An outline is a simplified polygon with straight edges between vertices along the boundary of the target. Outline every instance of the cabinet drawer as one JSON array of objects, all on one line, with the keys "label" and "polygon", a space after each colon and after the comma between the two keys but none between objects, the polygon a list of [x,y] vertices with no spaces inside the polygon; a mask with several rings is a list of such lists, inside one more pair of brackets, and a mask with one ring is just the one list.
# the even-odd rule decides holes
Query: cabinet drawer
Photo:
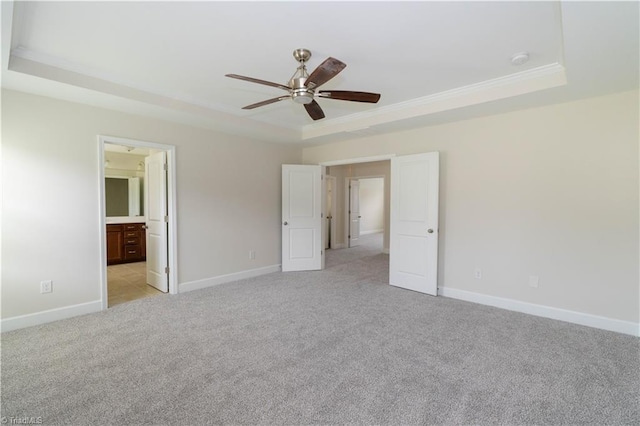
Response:
[{"label": "cabinet drawer", "polygon": [[138,259],[142,256],[140,256],[141,251],[139,245],[135,246],[125,246],[124,252],[124,256],[125,260],[134,259]]},{"label": "cabinet drawer", "polygon": [[139,245],[140,244],[140,240],[138,236],[134,236],[136,237],[129,237],[124,239],[124,242],[125,246],[135,245]]},{"label": "cabinet drawer", "polygon": [[138,231],[142,229],[142,225],[144,224],[138,223],[134,224],[125,224],[123,225],[124,231]]},{"label": "cabinet drawer", "polygon": [[125,240],[132,238],[138,238],[139,236],[139,232],[137,231],[124,231],[124,236]]}]

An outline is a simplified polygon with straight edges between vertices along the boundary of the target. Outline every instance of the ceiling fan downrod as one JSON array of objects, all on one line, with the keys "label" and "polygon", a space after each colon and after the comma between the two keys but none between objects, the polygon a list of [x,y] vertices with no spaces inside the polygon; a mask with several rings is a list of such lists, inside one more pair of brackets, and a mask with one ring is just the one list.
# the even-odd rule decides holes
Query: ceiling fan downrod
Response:
[{"label": "ceiling fan downrod", "polygon": [[305,83],[309,75],[308,76],[305,63],[311,58],[311,52],[307,49],[301,48],[293,51],[293,56],[300,64],[293,76],[290,79],[288,83],[291,88],[291,97],[294,102],[300,104],[308,104],[312,102],[315,94],[314,92],[306,87]]}]

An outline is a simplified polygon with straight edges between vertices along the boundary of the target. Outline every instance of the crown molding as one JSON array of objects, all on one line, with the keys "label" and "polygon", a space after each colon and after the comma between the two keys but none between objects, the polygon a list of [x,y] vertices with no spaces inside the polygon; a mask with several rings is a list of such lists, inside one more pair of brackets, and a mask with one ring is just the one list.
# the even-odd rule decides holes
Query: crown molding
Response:
[{"label": "crown molding", "polygon": [[357,133],[361,130],[377,125],[474,105],[515,96],[564,85],[567,83],[565,67],[558,63],[554,63],[521,72],[418,98],[368,111],[328,120],[307,125],[302,128],[302,139],[306,140],[341,132]]},{"label": "crown molding", "polygon": [[269,140],[280,142],[292,142],[300,140],[300,129],[293,127],[282,126],[251,119],[221,105],[205,103],[199,100],[177,95],[151,87],[142,86],[93,69],[69,62],[59,58],[32,51],[21,47],[11,49],[8,66],[8,70],[86,89],[134,101],[141,102],[181,113],[191,114],[211,120],[217,129],[222,132],[262,139],[261,135],[269,135]]},{"label": "crown molding", "polygon": [[565,68],[558,62],[497,78],[367,111],[305,125],[301,128],[280,124],[276,125],[243,115],[225,106],[175,94],[123,80],[113,75],[20,47],[11,50],[8,67],[11,70],[116,96],[207,118],[219,123],[220,131],[237,134],[241,133],[253,137],[257,134],[271,134],[271,139],[285,141],[307,141],[315,138],[342,133],[358,135],[373,131],[374,126],[507,98],[567,84]]},{"label": "crown molding", "polygon": [[[162,97],[176,100],[194,105],[200,107],[208,109],[236,115],[234,110],[221,104],[208,102],[204,102],[200,99],[182,95],[122,78],[112,73],[102,71],[57,57],[28,49],[22,46],[11,49],[11,59],[14,60],[17,58],[44,65],[69,72],[121,86]],[[9,69],[14,69],[11,65]]]}]

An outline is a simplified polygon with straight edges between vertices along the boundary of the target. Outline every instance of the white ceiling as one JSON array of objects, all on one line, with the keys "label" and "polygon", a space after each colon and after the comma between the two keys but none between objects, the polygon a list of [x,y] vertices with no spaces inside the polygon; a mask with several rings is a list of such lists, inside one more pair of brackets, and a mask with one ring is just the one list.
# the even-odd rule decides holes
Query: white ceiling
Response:
[{"label": "white ceiling", "polygon": [[[401,129],[638,88],[638,3],[586,2],[296,2],[2,2],[3,87],[187,123],[269,141],[318,143]],[[348,67],[321,89],[368,91],[382,93],[377,105],[319,99],[327,118],[313,123],[302,106],[287,100],[249,111],[240,107],[284,94],[279,89],[223,77],[229,72],[285,84],[298,66],[290,53],[301,46],[312,50],[309,73],[329,55],[344,61]],[[512,66],[510,56],[526,50],[531,58],[525,65]]]}]

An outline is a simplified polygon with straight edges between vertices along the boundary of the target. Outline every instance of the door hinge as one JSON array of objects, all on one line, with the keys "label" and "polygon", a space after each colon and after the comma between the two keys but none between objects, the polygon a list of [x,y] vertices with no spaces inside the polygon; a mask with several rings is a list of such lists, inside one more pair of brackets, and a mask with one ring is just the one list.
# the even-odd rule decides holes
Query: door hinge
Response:
[{"label": "door hinge", "polygon": [[321,174],[321,180],[323,180],[324,176],[324,175]]},{"label": "door hinge", "polygon": [[320,254],[322,255],[323,254],[323,250],[321,250]]},{"label": "door hinge", "polygon": [[170,270],[169,266],[166,266],[164,270],[166,274],[169,274]]},{"label": "door hinge", "polygon": [[322,212],[321,214],[321,218],[323,218],[324,217]]},{"label": "door hinge", "polygon": [[169,219],[168,215],[165,215],[164,218],[164,222],[167,223],[168,223]]},{"label": "door hinge", "polygon": [[163,170],[167,171],[168,170],[168,166],[165,162],[165,164],[163,164]]}]

